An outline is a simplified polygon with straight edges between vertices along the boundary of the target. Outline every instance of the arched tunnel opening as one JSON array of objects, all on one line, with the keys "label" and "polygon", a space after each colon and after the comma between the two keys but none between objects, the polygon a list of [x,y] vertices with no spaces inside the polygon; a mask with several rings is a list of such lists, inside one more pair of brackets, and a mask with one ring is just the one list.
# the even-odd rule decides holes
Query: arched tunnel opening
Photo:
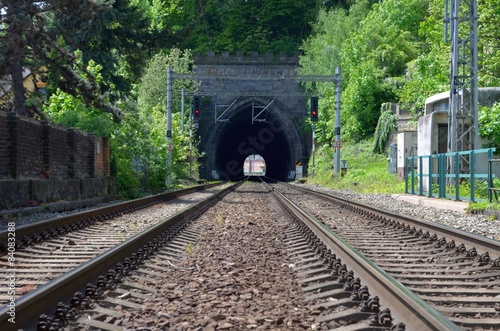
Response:
[{"label": "arched tunnel opening", "polygon": [[265,176],[266,174],[266,165],[265,160],[261,155],[257,154],[252,154],[247,157],[244,162],[243,168],[243,172],[245,176]]},{"label": "arched tunnel opening", "polygon": [[244,163],[246,158],[251,155],[258,154],[265,160],[266,170],[266,177],[281,181],[285,181],[289,180],[289,175],[295,164],[295,160],[291,160],[291,154],[290,143],[280,122],[275,117],[269,116],[267,120],[263,121],[254,121],[252,124],[252,114],[251,109],[247,108],[235,113],[230,119],[230,123],[222,130],[218,136],[215,159],[217,168],[221,180],[239,180],[244,178]]}]

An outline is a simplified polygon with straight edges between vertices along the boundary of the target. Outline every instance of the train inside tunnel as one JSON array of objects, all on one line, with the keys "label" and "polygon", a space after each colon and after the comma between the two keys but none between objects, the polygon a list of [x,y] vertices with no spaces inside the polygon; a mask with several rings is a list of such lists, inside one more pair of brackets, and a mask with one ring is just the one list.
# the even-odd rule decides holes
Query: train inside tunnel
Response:
[{"label": "train inside tunnel", "polygon": [[245,107],[234,113],[221,129],[217,136],[217,140],[215,144],[215,161],[216,171],[220,180],[239,180],[244,178],[244,163],[247,158],[252,155],[259,155],[264,159],[266,177],[282,181],[290,181],[294,175],[296,161],[294,156],[293,141],[290,137],[289,133],[284,124],[278,117],[270,115],[264,120],[253,121],[251,109]]}]

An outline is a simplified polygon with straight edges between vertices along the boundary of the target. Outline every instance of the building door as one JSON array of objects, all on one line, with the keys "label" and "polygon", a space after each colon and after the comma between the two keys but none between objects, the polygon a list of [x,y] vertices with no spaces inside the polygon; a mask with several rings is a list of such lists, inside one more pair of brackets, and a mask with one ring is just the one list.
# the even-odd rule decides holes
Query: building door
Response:
[{"label": "building door", "polygon": [[438,148],[437,153],[439,154],[443,153],[447,153],[448,149],[448,124],[438,124]]}]

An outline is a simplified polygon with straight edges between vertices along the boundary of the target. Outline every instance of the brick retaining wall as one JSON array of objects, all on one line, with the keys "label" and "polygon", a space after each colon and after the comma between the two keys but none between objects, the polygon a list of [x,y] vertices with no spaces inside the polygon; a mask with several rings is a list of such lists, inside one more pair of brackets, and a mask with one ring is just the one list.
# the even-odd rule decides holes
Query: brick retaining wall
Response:
[{"label": "brick retaining wall", "polygon": [[115,180],[110,175],[109,140],[74,130],[50,124],[46,121],[37,121],[19,116],[15,113],[0,112],[0,209],[15,208],[64,200],[73,200],[96,197],[105,197],[115,194]]},{"label": "brick retaining wall", "polygon": [[3,177],[8,176],[9,159],[8,156],[8,136],[7,115],[5,112],[0,112],[0,178]]}]

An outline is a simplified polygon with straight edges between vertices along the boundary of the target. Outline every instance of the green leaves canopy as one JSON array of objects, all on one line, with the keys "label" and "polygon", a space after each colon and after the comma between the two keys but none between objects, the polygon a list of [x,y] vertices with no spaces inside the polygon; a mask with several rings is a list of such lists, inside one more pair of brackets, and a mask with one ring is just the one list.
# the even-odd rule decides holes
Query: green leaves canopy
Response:
[{"label": "green leaves canopy", "polygon": [[[449,79],[450,43],[443,40],[444,0],[386,0],[375,3],[363,0],[359,0],[344,9],[321,11],[312,35],[303,45],[304,55],[301,59],[303,73],[314,74],[332,74],[336,66],[342,67],[342,132],[344,140],[358,141],[374,134],[382,103],[395,102],[410,110],[416,117],[422,111],[425,99],[432,95],[449,89]],[[497,19],[500,13],[500,0],[479,0],[478,7],[479,86],[498,86],[500,82],[500,49],[497,25]],[[317,126],[322,131],[318,138],[319,142],[330,143],[334,126],[333,111],[334,99],[333,84],[309,84],[308,88],[324,96],[324,100],[320,100],[320,121]]]},{"label": "green leaves canopy", "polygon": [[173,45],[182,49],[188,48],[196,52],[216,51],[245,52],[257,51],[264,53],[269,51],[274,53],[283,52],[294,53],[301,43],[309,34],[322,0],[305,0],[301,1],[291,0],[204,0],[174,1],[146,0],[135,0],[136,4],[140,2],[143,8],[147,8],[152,22],[151,29],[164,37],[168,36],[170,46],[160,44],[169,47]]},{"label": "green leaves canopy", "polygon": [[428,1],[418,0],[387,0],[380,4],[375,4],[353,35],[342,44],[342,61],[343,77],[346,81],[342,98],[343,108],[343,118],[346,138],[358,141],[374,133],[380,112],[380,105],[385,102],[397,102],[397,88],[405,74],[407,63],[414,59],[418,54],[419,48],[418,28],[428,6]]}]

